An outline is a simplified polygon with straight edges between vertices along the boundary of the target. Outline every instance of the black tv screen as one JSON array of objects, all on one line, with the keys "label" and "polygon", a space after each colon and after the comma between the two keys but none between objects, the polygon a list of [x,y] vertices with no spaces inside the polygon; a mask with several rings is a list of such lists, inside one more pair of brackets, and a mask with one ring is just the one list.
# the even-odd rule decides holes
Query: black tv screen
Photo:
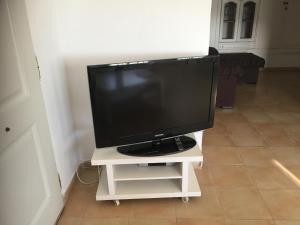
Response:
[{"label": "black tv screen", "polygon": [[88,73],[96,146],[97,148],[131,144],[141,142],[150,141],[159,138],[167,138],[205,129],[213,126],[216,89],[216,80],[218,57],[214,56],[208,56],[201,58],[174,59],[146,61],[142,62],[88,66]]}]

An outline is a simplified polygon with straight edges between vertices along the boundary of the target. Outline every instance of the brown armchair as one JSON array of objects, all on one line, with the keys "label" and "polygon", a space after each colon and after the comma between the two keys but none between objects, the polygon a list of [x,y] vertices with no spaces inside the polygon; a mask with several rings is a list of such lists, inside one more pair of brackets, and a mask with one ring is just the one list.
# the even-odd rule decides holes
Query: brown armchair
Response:
[{"label": "brown armchair", "polygon": [[209,55],[213,55],[220,54],[220,67],[219,71],[217,92],[216,105],[217,107],[228,108],[232,108],[234,105],[236,89],[237,84],[239,80],[248,83],[256,84],[258,79],[259,67],[263,67],[265,63],[264,59],[251,53],[225,53],[219,54],[215,48],[209,47]]}]

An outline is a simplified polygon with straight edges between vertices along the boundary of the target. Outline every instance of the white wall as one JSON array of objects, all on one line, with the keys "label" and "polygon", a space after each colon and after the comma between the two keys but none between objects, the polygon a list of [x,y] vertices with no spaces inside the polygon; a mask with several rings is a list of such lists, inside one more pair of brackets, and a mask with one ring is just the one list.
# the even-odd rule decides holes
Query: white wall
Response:
[{"label": "white wall", "polygon": [[260,0],[260,4],[258,18],[255,41],[251,42],[221,43],[219,41],[220,19],[220,15],[222,0],[212,0],[211,29],[210,45],[215,47],[221,51],[219,52],[251,52],[265,58],[267,67],[295,67],[300,66],[299,62],[300,56],[300,30],[298,25],[300,18],[299,9],[300,11],[300,0],[287,0],[289,4],[288,10],[284,10],[284,8],[282,0]]},{"label": "white wall", "polygon": [[34,48],[39,62],[42,79],[41,80],[41,85],[47,114],[54,151],[57,169],[61,179],[62,189],[62,193],[64,194],[71,181],[78,163],[78,153],[76,143],[76,138],[73,125],[72,114],[70,108],[70,104],[65,74],[64,62],[59,48],[57,30],[56,18],[53,4],[51,0],[37,1],[39,0],[26,0],[28,14]]},{"label": "white wall", "polygon": [[86,65],[129,61],[134,60],[153,59],[173,57],[202,55],[207,54],[209,43],[211,0],[154,0],[150,1],[132,0],[89,0],[85,1],[63,0],[57,1],[57,7],[59,15],[60,44],[66,67],[72,108],[72,112],[75,123],[81,159],[90,159],[95,145],[94,140],[86,67]]}]

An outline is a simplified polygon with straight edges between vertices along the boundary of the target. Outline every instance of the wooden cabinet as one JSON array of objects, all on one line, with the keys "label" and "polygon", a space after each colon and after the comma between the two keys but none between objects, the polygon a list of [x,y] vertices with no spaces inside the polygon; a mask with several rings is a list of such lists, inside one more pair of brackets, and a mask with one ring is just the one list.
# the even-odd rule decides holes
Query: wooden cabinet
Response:
[{"label": "wooden cabinet", "polygon": [[259,6],[260,0],[223,0],[222,4],[220,20],[219,41],[222,42],[253,41],[255,37],[256,25]]}]

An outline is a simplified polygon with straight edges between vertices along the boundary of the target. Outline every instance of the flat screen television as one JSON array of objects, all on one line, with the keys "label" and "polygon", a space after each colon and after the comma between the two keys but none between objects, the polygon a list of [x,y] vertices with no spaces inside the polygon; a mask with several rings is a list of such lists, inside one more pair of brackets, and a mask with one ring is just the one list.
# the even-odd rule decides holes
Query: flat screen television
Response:
[{"label": "flat screen television", "polygon": [[[163,146],[169,149],[176,145],[178,151],[188,149],[195,143],[181,135],[213,127],[216,91],[216,78],[218,67],[218,56],[182,58],[113,64],[87,66],[88,74],[96,147],[100,148],[114,146],[119,146],[118,151],[131,155],[159,155],[174,152],[170,150],[163,151]],[[174,141],[170,141],[175,136]]]}]

